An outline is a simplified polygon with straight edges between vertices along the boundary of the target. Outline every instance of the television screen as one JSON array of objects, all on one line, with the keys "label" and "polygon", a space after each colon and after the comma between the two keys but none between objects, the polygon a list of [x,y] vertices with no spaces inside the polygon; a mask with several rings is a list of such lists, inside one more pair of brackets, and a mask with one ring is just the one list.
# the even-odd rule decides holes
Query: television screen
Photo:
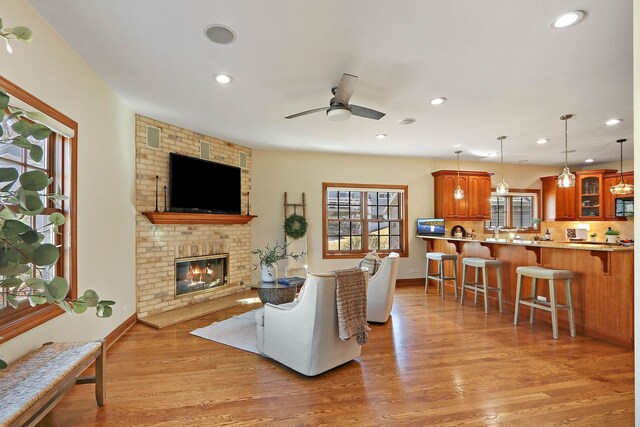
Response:
[{"label": "television screen", "polygon": [[417,234],[420,236],[445,236],[445,223],[444,219],[440,218],[417,218]]},{"label": "television screen", "polygon": [[241,169],[237,167],[172,153],[170,153],[170,180],[169,191],[170,211],[177,212],[209,213],[228,214],[241,214]]}]

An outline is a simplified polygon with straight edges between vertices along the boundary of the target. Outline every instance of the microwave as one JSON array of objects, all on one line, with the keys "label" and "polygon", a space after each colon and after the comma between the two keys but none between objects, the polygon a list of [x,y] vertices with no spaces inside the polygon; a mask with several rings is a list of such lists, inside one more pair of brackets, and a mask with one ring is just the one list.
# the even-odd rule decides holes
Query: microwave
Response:
[{"label": "microwave", "polygon": [[633,208],[634,198],[616,198],[615,203],[615,217],[634,217],[634,206]]}]

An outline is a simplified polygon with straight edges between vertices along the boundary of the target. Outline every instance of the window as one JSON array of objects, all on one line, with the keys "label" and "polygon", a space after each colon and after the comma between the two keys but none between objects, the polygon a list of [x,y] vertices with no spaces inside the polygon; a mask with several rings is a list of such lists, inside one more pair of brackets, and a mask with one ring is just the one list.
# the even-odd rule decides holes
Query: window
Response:
[{"label": "window", "polygon": [[391,186],[323,183],[323,258],[357,258],[372,250],[382,253],[397,252],[403,256],[408,256],[406,215],[408,190],[407,186]]},{"label": "window", "polygon": [[[60,257],[56,265],[50,270],[43,272],[43,278],[49,279],[54,275],[64,276],[70,284],[70,294],[72,298],[77,296],[77,285],[75,281],[75,204],[75,135],[77,131],[77,123],[0,76],[0,85],[11,97],[11,105],[26,111],[37,111],[42,114],[38,119],[55,131],[47,138],[39,141],[29,138],[30,142],[41,147],[44,154],[40,162],[33,161],[24,150],[11,145],[0,144],[0,167],[14,167],[21,173],[32,170],[42,170],[54,179],[45,192],[52,193],[59,189],[61,193],[69,197],[67,201],[61,201],[56,204],[42,196],[46,203],[46,207],[42,214],[34,217],[25,217],[32,227],[38,228],[48,223],[48,216],[55,211],[65,215],[67,221],[58,234],[49,229],[43,241],[58,245],[60,249]],[[0,293],[0,344],[62,313],[61,309],[54,305],[40,305],[32,307],[24,300],[17,309],[10,307]],[[7,120],[8,116],[2,120],[3,139],[14,135],[11,126],[16,119],[11,122]]]},{"label": "window", "polygon": [[539,195],[537,190],[516,190],[508,194],[499,196],[494,193],[490,196],[491,214],[491,219],[486,221],[485,228],[490,229],[495,227],[518,228],[525,230],[533,230],[533,224],[532,220],[537,216]]}]

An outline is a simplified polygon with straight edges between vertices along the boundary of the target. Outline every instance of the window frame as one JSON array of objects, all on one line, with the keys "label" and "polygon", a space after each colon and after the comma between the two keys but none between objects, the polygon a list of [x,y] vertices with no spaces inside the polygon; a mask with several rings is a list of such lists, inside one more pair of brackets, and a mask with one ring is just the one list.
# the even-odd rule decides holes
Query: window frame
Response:
[{"label": "window frame", "polygon": [[[331,183],[323,182],[322,187],[322,211],[323,229],[322,233],[323,239],[323,259],[352,259],[361,258],[372,250],[368,249],[368,222],[366,208],[367,206],[364,194],[361,195],[361,213],[362,233],[362,246],[360,250],[328,250],[328,225],[329,221],[327,213],[327,193],[328,189],[336,189],[340,191],[351,189],[359,189],[363,193],[370,190],[381,192],[387,191],[392,192],[401,192],[403,195],[402,199],[398,204],[398,213],[400,225],[400,249],[396,250],[376,250],[380,255],[385,255],[391,252],[396,252],[402,257],[409,257],[408,238],[408,185],[400,185],[364,184],[342,183]],[[378,220],[373,220],[373,222],[381,222]]]},{"label": "window frame", "polygon": [[[77,226],[76,222],[77,214],[76,196],[77,184],[77,151],[78,123],[67,116],[0,75],[0,85],[13,99],[17,99],[67,127],[73,131],[73,137],[60,137],[58,132],[49,137],[58,141],[49,142],[52,153],[49,158],[56,158],[53,164],[48,165],[54,173],[54,185],[59,185],[62,193],[70,198],[62,203],[62,212],[66,218],[66,224],[59,229],[63,235],[61,241],[60,259],[56,265],[56,274],[66,278],[70,287],[69,298],[77,298],[77,282],[76,278],[77,256],[75,249],[77,245]],[[64,313],[64,310],[53,304],[45,304],[16,310],[17,316],[11,315],[5,317],[0,325],[0,344],[5,342],[44,323]],[[48,202],[47,207],[43,213],[55,211]]]},{"label": "window frame", "polygon": [[[515,197],[534,195],[534,199],[533,204],[534,210],[532,214],[532,218],[538,217],[542,211],[541,204],[541,191],[538,189],[510,189],[506,195],[500,195],[495,193],[496,188],[492,188],[490,197],[503,197],[508,199],[507,205],[507,216],[506,214],[507,225],[503,227],[506,229],[513,229],[517,228],[513,225],[512,198]],[[537,233],[540,231],[534,225],[531,227],[519,227],[519,231],[525,234],[532,233]],[[484,229],[485,233],[491,233],[495,230],[493,226],[487,226],[491,219],[484,221]]]}]

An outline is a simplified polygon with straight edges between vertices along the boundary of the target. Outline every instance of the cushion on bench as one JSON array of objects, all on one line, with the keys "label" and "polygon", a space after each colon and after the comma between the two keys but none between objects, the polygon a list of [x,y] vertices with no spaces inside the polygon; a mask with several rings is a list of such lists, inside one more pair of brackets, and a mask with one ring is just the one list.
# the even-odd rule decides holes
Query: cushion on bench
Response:
[{"label": "cushion on bench", "polygon": [[45,345],[17,361],[4,370],[0,370],[0,426],[10,425],[24,412],[35,404],[62,380],[89,359],[94,360],[101,350],[102,342],[66,342]]}]

